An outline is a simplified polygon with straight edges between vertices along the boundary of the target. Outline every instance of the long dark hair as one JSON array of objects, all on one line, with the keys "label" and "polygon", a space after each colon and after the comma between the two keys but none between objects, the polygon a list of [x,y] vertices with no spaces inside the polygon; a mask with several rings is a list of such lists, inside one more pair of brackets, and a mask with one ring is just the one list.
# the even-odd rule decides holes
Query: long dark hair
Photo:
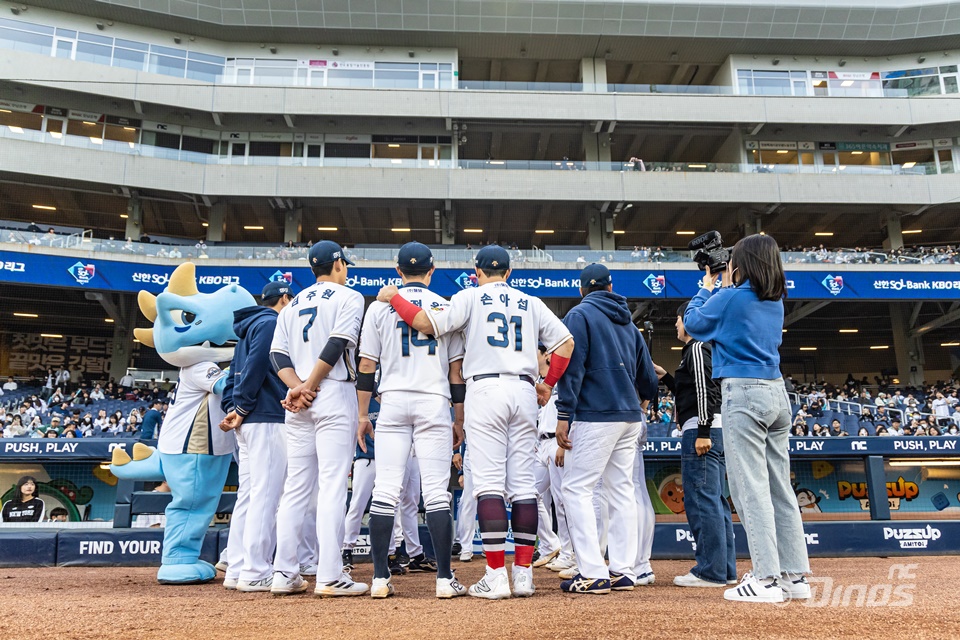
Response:
[{"label": "long dark hair", "polygon": [[22,476],[17,483],[15,494],[13,500],[17,503],[23,503],[24,501],[23,494],[21,490],[22,486],[28,482],[32,482],[35,487],[34,492],[31,497],[31,499],[39,497],[39,486],[36,480],[33,476]]},{"label": "long dark hair", "polygon": [[761,301],[779,301],[787,296],[786,280],[778,245],[771,236],[755,234],[743,238],[734,246],[729,267],[732,271],[734,284],[738,285],[748,279],[751,287]]}]

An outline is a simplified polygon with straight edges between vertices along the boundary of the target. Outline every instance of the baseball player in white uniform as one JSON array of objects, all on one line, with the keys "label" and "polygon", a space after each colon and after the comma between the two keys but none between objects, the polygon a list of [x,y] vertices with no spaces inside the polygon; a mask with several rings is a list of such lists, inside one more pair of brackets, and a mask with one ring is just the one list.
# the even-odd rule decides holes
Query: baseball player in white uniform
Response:
[{"label": "baseball player in white uniform", "polygon": [[301,593],[307,587],[299,573],[298,551],[305,513],[309,507],[312,491],[318,486],[317,507],[318,562],[316,594],[322,596],[354,596],[366,593],[368,585],[355,582],[342,570],[341,543],[343,537],[347,484],[355,443],[357,408],[355,388],[354,353],[358,340],[364,305],[363,296],[345,286],[349,262],[338,243],[321,241],[311,247],[307,259],[318,282],[299,293],[279,314],[270,356],[279,376],[289,389],[284,405],[287,410],[285,422],[288,466],[286,480],[277,516],[277,548],[271,592],[277,594]]},{"label": "baseball player in white uniform", "polygon": [[[507,282],[510,273],[509,254],[501,247],[491,245],[477,252],[475,267],[479,286],[456,293],[449,305],[422,309],[398,294],[396,287],[382,287],[378,300],[390,302],[399,316],[416,330],[439,337],[462,330],[466,346],[462,372],[467,382],[465,413],[480,530],[487,561],[486,575],[468,591],[471,596],[492,599],[534,595],[532,560],[538,525],[538,512],[534,470],[537,444],[536,420],[538,399],[544,403],[567,366],[574,347],[570,333],[542,301],[509,286]],[[505,546],[507,526],[505,499],[511,502],[515,550],[512,590],[505,566]],[[537,345],[541,341],[553,355],[550,372],[542,385],[535,384],[538,376]]]},{"label": "baseball player in white uniform", "polygon": [[[455,330],[438,339],[411,328],[390,305],[378,301],[368,309],[361,337],[360,370],[357,387],[360,411],[357,441],[365,449],[364,436],[374,432],[367,414],[367,405],[373,390],[373,375],[379,362],[381,405],[376,433],[377,465],[369,523],[374,574],[371,592],[372,598],[385,598],[394,593],[388,561],[388,551],[412,446],[419,466],[427,523],[435,549],[437,566],[436,594],[439,599],[466,595],[466,590],[454,577],[450,569],[452,538],[451,496],[448,491],[451,451],[462,439],[462,421],[465,386],[460,375],[460,367],[463,356],[463,339]],[[399,249],[397,270],[405,285],[399,295],[418,308],[443,309],[450,303],[428,289],[434,268],[431,250],[423,244],[411,242]],[[451,425],[450,406],[452,399],[457,417]]]},{"label": "baseball player in white uniform", "polygon": [[457,517],[457,540],[461,546],[459,558],[461,562],[472,562],[475,535],[477,526],[477,501],[473,491],[473,485],[470,461],[470,446],[465,442],[462,448],[462,457],[459,482],[462,489]]},{"label": "baseball player in white uniform", "polygon": [[[368,436],[366,440],[366,447],[364,451],[357,444],[352,476],[350,505],[345,520],[345,532],[343,540],[342,560],[345,571],[351,571],[354,565],[353,552],[357,542],[361,528],[362,519],[372,494],[376,469],[374,442],[373,438]],[[379,404],[376,399],[372,399],[369,408],[368,417],[375,426],[379,413]]]}]

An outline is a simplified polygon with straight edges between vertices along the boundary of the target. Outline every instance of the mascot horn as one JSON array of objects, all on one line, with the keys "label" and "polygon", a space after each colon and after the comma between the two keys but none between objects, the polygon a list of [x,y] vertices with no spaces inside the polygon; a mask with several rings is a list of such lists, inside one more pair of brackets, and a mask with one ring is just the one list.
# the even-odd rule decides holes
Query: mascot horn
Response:
[{"label": "mascot horn", "polygon": [[218,364],[231,361],[237,339],[233,329],[233,311],[256,304],[253,296],[237,285],[228,285],[211,294],[200,293],[197,288],[194,263],[183,263],[174,271],[166,288],[158,297],[142,290],[137,298],[141,312],[154,323],[153,329],[135,329],[135,336],[144,344],[154,348],[165,361],[180,369],[176,394],[163,421],[156,450],[139,443],[133,446],[133,460],[121,449],[114,449],[111,470],[119,479],[167,481],[173,498],[167,507],[161,566],[157,574],[160,584],[189,584],[209,581],[217,575],[214,566],[199,559],[202,542],[217,508],[235,447],[235,434],[222,432],[217,426],[223,417],[220,398],[229,376]]}]

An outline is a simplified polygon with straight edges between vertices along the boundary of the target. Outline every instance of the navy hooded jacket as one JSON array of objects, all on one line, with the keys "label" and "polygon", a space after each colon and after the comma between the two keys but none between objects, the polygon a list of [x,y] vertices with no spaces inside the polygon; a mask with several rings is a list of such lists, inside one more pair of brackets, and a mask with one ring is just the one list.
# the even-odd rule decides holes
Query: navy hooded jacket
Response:
[{"label": "navy hooded jacket", "polygon": [[575,346],[568,368],[558,384],[557,408],[561,420],[588,422],[640,422],[643,416],[642,401],[657,399],[658,380],[647,347],[639,330],[634,326],[624,297],[611,292],[600,291],[590,293],[565,316],[564,323],[572,334]]},{"label": "navy hooded jacket", "polygon": [[[280,403],[286,397],[287,388],[275,372],[270,362],[269,355],[279,313],[267,307],[253,306],[234,311],[234,330],[239,339],[231,366],[232,390],[227,387],[224,392],[223,409],[231,408],[244,418],[244,423],[284,423],[285,411]],[[228,389],[232,394],[231,398],[226,398]]]}]

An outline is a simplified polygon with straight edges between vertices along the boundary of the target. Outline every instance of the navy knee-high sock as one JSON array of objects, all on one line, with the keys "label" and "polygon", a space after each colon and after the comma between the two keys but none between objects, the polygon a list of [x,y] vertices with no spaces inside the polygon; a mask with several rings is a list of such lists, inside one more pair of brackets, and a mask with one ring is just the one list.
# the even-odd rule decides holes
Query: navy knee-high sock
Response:
[{"label": "navy knee-high sock", "polygon": [[390,544],[392,539],[395,519],[395,508],[385,503],[373,501],[370,508],[369,526],[371,546],[371,556],[373,561],[375,578],[390,578],[390,574],[388,558]]},{"label": "navy knee-high sock", "polygon": [[438,510],[427,510],[426,515],[426,521],[433,545],[438,570],[437,577],[448,579],[453,577],[451,570],[451,560],[453,537],[453,522],[451,510],[447,508]]},{"label": "navy knee-high sock", "polygon": [[503,498],[498,494],[487,494],[478,496],[477,509],[482,542],[488,566],[493,570],[505,567],[505,545],[508,526],[506,508]]},{"label": "navy knee-high sock", "polygon": [[512,512],[512,524],[515,546],[515,564],[519,566],[530,566],[532,560],[537,534],[539,515],[536,498],[514,501],[511,506]]}]

